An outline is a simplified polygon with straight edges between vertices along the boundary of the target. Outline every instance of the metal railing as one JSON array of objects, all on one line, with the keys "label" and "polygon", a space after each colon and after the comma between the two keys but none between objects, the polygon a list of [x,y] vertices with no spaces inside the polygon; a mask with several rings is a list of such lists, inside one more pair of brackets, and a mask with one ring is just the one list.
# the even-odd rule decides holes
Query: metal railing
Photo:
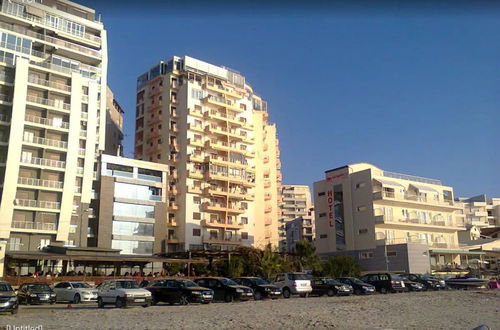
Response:
[{"label": "metal railing", "polygon": [[27,101],[30,102],[44,105],[69,111],[71,109],[71,105],[68,103],[60,102],[56,102],[56,101],[52,99],[42,98],[37,96],[31,95],[27,95]]},{"label": "metal railing", "polygon": [[15,204],[16,206],[27,207],[40,208],[51,209],[60,209],[61,204],[60,202],[42,201],[33,200],[25,199],[17,199],[15,200]]},{"label": "metal railing", "polygon": [[56,229],[56,224],[54,223],[33,222],[28,221],[12,221],[12,228],[21,229],[43,230],[50,231],[55,231]]},{"label": "metal railing", "polygon": [[18,180],[18,184],[34,186],[50,188],[58,189],[62,189],[64,183],[61,181],[57,181],[41,179],[32,178],[24,177],[19,177]]},{"label": "metal railing", "polygon": [[0,114],[0,121],[5,122],[10,122],[10,117],[4,114]]},{"label": "metal railing", "polygon": [[22,163],[38,165],[42,166],[46,166],[58,168],[65,168],[66,163],[64,162],[66,161],[61,161],[48,159],[35,157],[30,157],[32,158],[21,158]]},{"label": "metal railing", "polygon": [[12,75],[10,75],[5,72],[0,72],[0,80],[9,83],[13,83],[14,81],[14,76]]},{"label": "metal railing", "polygon": [[[80,63],[79,68],[70,68],[60,65],[49,62],[44,62],[30,61],[30,64],[42,67],[48,69],[64,73],[69,75],[73,72],[80,73],[85,77],[92,79],[97,79],[97,74],[100,73],[100,69],[98,68],[81,64]],[[87,71],[93,75],[86,74]],[[85,72],[81,71],[82,68]]]},{"label": "metal railing", "polygon": [[8,102],[12,102],[12,97],[8,95],[4,94],[1,94],[0,92],[0,100],[3,101]]},{"label": "metal railing", "polygon": [[53,127],[63,128],[65,129],[69,129],[69,123],[64,121],[60,120],[49,119],[37,116],[26,114],[25,117],[25,121]]},{"label": "metal railing", "polygon": [[376,195],[380,194],[381,197],[388,198],[404,200],[420,202],[425,203],[441,205],[448,206],[454,206],[454,202],[452,201],[446,201],[433,198],[429,198],[425,196],[421,196],[412,194],[403,194],[387,191],[374,191],[375,196]]},{"label": "metal railing", "polygon": [[438,185],[442,185],[442,183],[440,180],[432,179],[421,177],[393,172],[385,171],[383,171],[383,176],[388,177],[412,181],[425,183]]},{"label": "metal railing", "polygon": [[69,85],[64,84],[39,78],[38,76],[34,75],[29,75],[28,78],[28,82],[39,85],[53,88],[69,92],[71,92],[71,86]]},{"label": "metal railing", "polygon": [[65,141],[55,140],[32,136],[24,136],[23,141],[25,142],[44,145],[47,146],[58,148],[67,149],[68,145],[69,144]]}]

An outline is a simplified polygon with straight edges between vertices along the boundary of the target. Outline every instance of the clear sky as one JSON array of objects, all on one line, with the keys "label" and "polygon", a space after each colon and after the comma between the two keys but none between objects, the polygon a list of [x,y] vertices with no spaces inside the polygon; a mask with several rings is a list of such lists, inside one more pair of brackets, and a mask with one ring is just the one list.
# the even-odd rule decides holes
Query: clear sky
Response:
[{"label": "clear sky", "polygon": [[236,7],[229,2],[191,2],[184,6],[167,1],[126,1],[80,0],[81,4],[97,9],[108,31],[109,64],[109,83],[125,112],[125,156],[132,156],[134,132],[136,78],[160,60],[187,55],[218,65],[228,66],[241,72],[256,92],[268,101],[270,120],[278,125],[284,184],[310,184],[323,178],[325,170],[355,162],[370,162],[386,170],[439,179],[455,188],[455,196],[466,196],[485,193],[492,197],[500,197],[500,36],[500,8],[490,2],[427,2],[425,6],[409,0],[403,8],[387,1],[370,7],[368,2],[351,2],[348,8],[339,4],[327,5],[323,2],[284,2],[263,1]]}]

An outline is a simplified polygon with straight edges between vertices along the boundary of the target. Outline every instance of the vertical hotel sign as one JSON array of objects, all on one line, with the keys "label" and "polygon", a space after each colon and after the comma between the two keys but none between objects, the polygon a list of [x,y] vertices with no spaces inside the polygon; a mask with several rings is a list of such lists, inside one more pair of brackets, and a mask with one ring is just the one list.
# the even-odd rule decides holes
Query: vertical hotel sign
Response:
[{"label": "vertical hotel sign", "polygon": [[[330,188],[327,192],[327,196],[328,216],[328,223],[331,228],[335,226],[334,204],[334,198],[333,194],[334,194],[333,188],[333,184],[330,185],[331,189]],[[327,177],[326,180],[328,183],[332,183],[333,180],[341,178],[347,176],[347,174],[346,173],[342,173],[331,177]]]}]

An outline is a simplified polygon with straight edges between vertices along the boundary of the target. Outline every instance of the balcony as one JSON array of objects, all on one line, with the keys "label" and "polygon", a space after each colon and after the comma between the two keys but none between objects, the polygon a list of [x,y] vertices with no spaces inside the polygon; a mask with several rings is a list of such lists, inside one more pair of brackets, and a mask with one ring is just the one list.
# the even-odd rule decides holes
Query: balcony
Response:
[{"label": "balcony", "polygon": [[377,215],[377,212],[375,212],[375,224],[388,224],[397,226],[421,228],[422,229],[432,229],[442,231],[455,231],[464,229],[464,224],[460,222],[448,221],[438,217],[431,219],[426,220],[417,218],[410,217],[406,218],[394,217],[386,215]]},{"label": "balcony", "polygon": [[459,204],[452,201],[448,201],[438,200],[421,196],[414,195],[408,194],[401,194],[393,192],[387,191],[374,191],[373,194],[373,201],[381,201],[388,202],[391,204],[405,206],[414,205],[424,206],[428,208],[437,209],[442,209],[457,210],[462,208]]},{"label": "balcony", "polygon": [[268,213],[272,212],[272,206],[270,205],[266,205],[264,211],[266,212],[264,213]]},{"label": "balcony", "polygon": [[177,179],[178,177],[178,175],[177,171],[172,171],[174,172],[169,172],[168,177],[170,179]]},{"label": "balcony", "polygon": [[169,219],[167,223],[167,226],[172,227],[177,227],[178,225],[178,224],[175,219],[175,218],[173,219]]},{"label": "balcony", "polygon": [[64,161],[53,160],[49,159],[33,157],[29,158],[21,158],[21,162],[24,164],[28,164],[32,165],[48,167],[60,169],[64,169],[66,165]]},{"label": "balcony", "polygon": [[168,194],[171,195],[177,195],[178,193],[178,191],[176,187],[169,187]]},{"label": "balcony", "polygon": [[209,95],[202,99],[202,103],[203,102],[214,105],[219,107],[223,107],[230,110],[238,112],[243,112],[244,110],[237,105],[237,103],[227,99],[212,95]]},{"label": "balcony", "polygon": [[188,170],[187,172],[187,176],[190,178],[199,179],[203,179],[203,172],[200,170]]},{"label": "balcony", "polygon": [[44,98],[32,95],[27,95],[27,102],[29,102],[37,105],[41,105],[44,107],[51,107],[55,109],[69,111],[71,110],[71,105],[62,101],[51,99]]},{"label": "balcony", "polygon": [[0,93],[0,101],[1,101],[5,103],[11,104],[12,102],[12,97],[8,95]]},{"label": "balcony", "polygon": [[202,163],[204,162],[204,158],[202,154],[200,153],[194,153],[189,155],[189,161],[192,162]]},{"label": "balcony", "polygon": [[179,210],[179,206],[174,202],[169,202],[168,209],[170,211],[175,211]]},{"label": "balcony", "polygon": [[203,116],[203,114],[201,110],[190,108],[189,111],[189,115],[194,116],[200,118],[204,117]]},{"label": "balcony", "polygon": [[192,138],[189,138],[188,140],[188,144],[194,146],[203,147],[203,145],[204,145],[202,140],[200,139],[196,140]]},{"label": "balcony", "polygon": [[212,228],[236,229],[240,229],[244,228],[242,223],[237,223],[231,220],[224,220],[220,219],[214,220],[215,219],[211,219],[207,220],[202,220],[201,223],[202,226]]},{"label": "balcony", "polygon": [[234,238],[214,236],[203,236],[202,241],[203,243],[208,244],[232,245],[240,245],[241,243],[241,238],[237,238],[237,237]]},{"label": "balcony", "polygon": [[264,200],[271,200],[272,198],[272,194],[268,193],[267,192],[264,196]]},{"label": "balcony", "polygon": [[240,94],[235,91],[230,90],[229,88],[225,88],[224,86],[210,83],[206,82],[204,85],[205,88],[208,89],[215,91],[219,93],[222,93],[228,96],[239,99],[242,97]]},{"label": "balcony", "polygon": [[44,209],[59,210],[61,206],[60,202],[42,201],[33,200],[25,199],[16,199],[15,202],[15,206],[17,207],[30,208],[39,208]]},{"label": "balcony", "polygon": [[26,114],[25,117],[25,121],[27,122],[49,127],[54,128],[69,129],[69,123],[63,121],[59,119],[49,119],[37,116]]},{"label": "balcony", "polygon": [[211,155],[205,157],[205,162],[208,162],[225,166],[229,166],[236,167],[244,168],[248,170],[249,166],[247,163],[232,161],[231,161],[226,157]]},{"label": "balcony", "polygon": [[71,92],[71,86],[69,85],[64,84],[44,79],[42,79],[35,75],[30,74],[28,77],[28,82],[32,84],[50,88],[69,93]]},{"label": "balcony", "polygon": [[167,243],[170,244],[176,244],[180,243],[180,241],[176,235],[169,235],[167,239]]},{"label": "balcony", "polygon": [[63,188],[64,182],[60,181],[56,181],[40,179],[24,177],[19,177],[18,180],[18,184],[21,185],[36,187],[40,187],[44,188],[62,190]]},{"label": "balcony", "polygon": [[272,237],[272,235],[271,231],[265,231],[265,238],[268,239]]},{"label": "balcony", "polygon": [[0,124],[9,125],[10,123],[10,117],[5,114],[0,114]]},{"label": "balcony", "polygon": [[63,149],[66,150],[69,144],[65,141],[49,139],[33,136],[24,136],[23,141],[27,143],[35,144],[43,146],[51,147],[59,149]]},{"label": "balcony", "polygon": [[188,130],[197,131],[197,132],[204,133],[204,130],[202,125],[198,125],[193,123],[188,123]]},{"label": "balcony", "polygon": [[266,226],[272,225],[273,221],[272,222],[272,218],[265,218],[265,222],[264,222]]},{"label": "balcony", "polygon": [[54,223],[41,222],[25,221],[12,221],[11,230],[15,232],[16,231],[20,230],[25,231],[45,231],[56,232],[57,228],[56,224]]},{"label": "balcony", "polygon": [[189,186],[187,187],[188,193],[201,194],[202,194],[202,190],[201,187],[197,186]]}]

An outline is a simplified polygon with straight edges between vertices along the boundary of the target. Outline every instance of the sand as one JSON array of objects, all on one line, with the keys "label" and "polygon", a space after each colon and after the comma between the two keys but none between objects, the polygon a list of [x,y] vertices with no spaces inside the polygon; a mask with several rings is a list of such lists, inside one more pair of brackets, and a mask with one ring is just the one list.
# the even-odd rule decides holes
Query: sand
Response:
[{"label": "sand", "polygon": [[238,303],[213,303],[209,305],[170,306],[161,304],[150,308],[134,307],[120,310],[108,305],[105,309],[97,309],[96,304],[73,305],[72,309],[67,309],[67,304],[62,304],[39,306],[21,306],[18,315],[0,314],[0,328],[14,330],[14,326],[44,326],[36,329],[165,329],[321,329],[329,328],[342,329],[471,329],[484,323],[492,329],[500,329],[500,291],[485,291],[451,291],[408,293],[366,296],[293,298],[270,301],[254,301]]}]

